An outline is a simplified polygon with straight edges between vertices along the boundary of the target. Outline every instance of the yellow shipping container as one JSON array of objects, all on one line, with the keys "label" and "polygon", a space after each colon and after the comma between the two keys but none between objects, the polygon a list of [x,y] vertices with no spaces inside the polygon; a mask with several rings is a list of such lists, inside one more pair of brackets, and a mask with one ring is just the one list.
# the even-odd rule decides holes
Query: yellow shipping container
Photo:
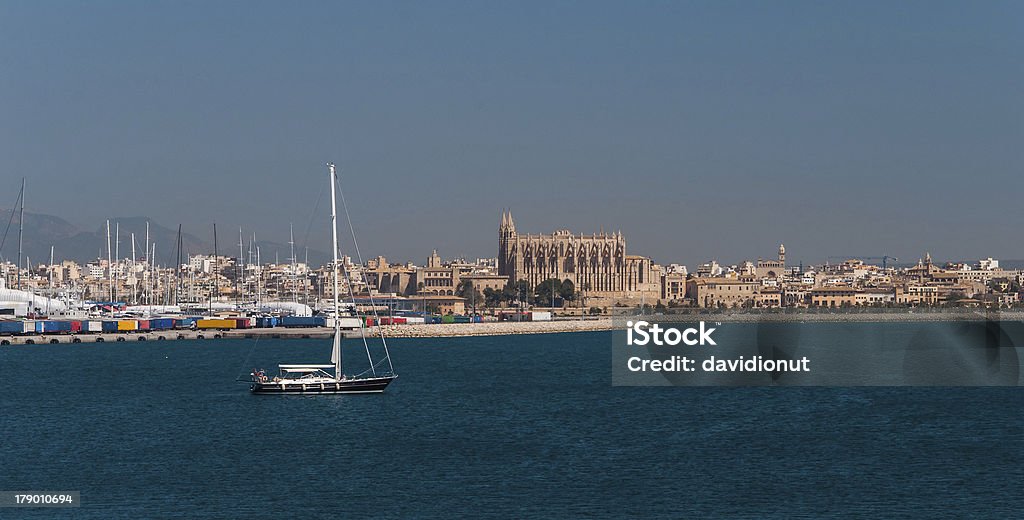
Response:
[{"label": "yellow shipping container", "polygon": [[133,320],[118,320],[118,331],[133,331],[137,330],[138,326],[137,321]]},{"label": "yellow shipping container", "polygon": [[234,329],[237,323],[231,319],[200,319],[196,321],[196,329]]}]

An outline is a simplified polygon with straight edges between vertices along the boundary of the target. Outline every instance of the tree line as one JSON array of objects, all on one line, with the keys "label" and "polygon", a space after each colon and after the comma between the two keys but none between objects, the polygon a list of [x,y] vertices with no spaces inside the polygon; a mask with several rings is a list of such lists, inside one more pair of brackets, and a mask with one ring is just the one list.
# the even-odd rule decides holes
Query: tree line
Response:
[{"label": "tree line", "polygon": [[528,282],[521,280],[507,283],[502,289],[486,288],[481,292],[470,280],[464,280],[460,282],[455,291],[456,295],[466,299],[467,306],[504,307],[519,305],[529,305],[550,307],[576,301],[580,296],[573,282],[567,279],[561,280],[552,278],[544,281],[534,287],[530,287]]}]

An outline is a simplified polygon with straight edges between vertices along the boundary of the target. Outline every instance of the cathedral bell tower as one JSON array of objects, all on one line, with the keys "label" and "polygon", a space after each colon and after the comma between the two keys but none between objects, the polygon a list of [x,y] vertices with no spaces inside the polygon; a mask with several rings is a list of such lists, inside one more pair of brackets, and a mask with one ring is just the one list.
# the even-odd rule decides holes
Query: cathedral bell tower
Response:
[{"label": "cathedral bell tower", "polygon": [[499,228],[498,275],[509,276],[511,280],[514,275],[515,263],[515,258],[514,245],[516,237],[516,233],[514,221],[510,211],[503,211]]}]

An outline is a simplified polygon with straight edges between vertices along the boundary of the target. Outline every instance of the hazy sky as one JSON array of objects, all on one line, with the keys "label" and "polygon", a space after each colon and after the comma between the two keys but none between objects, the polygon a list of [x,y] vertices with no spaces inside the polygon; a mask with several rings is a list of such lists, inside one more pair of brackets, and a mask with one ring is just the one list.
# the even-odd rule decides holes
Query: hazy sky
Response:
[{"label": "hazy sky", "polygon": [[[783,241],[793,262],[846,254],[918,257],[927,249],[937,258],[1024,257],[1020,228],[1024,187],[1024,4],[1017,2],[448,2],[16,2],[0,1],[0,207],[13,204],[21,176],[29,178],[29,210],[60,215],[91,230],[111,215],[147,215],[167,226],[203,234],[214,220],[228,228],[241,224],[267,238],[286,242],[289,220],[303,231],[326,180],[324,161],[335,160],[343,169],[343,179],[364,254],[422,261],[435,246],[443,256],[495,256],[500,208],[512,207],[520,232],[624,230],[629,250],[664,263],[770,256]],[[326,206],[320,203],[316,224],[323,230]]]}]

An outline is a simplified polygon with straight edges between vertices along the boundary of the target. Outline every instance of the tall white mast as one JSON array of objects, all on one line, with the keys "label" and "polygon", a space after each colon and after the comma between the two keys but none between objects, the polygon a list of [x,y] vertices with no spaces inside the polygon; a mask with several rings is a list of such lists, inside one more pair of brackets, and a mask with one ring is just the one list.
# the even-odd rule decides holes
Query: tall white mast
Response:
[{"label": "tall white mast", "polygon": [[290,246],[291,278],[290,282],[293,302],[297,301],[296,292],[296,261],[294,245],[294,237],[293,224],[290,222],[290,239],[289,244]]},{"label": "tall white mast", "polygon": [[111,311],[113,314],[113,302],[114,298],[113,295],[114,291],[113,284],[113,271],[110,235],[109,218],[106,222],[106,234],[108,259],[108,274],[109,296],[111,304]]},{"label": "tall white mast", "polygon": [[332,356],[332,361],[335,365],[335,378],[340,380],[342,376],[340,341],[340,321],[339,302],[338,295],[339,291],[338,270],[338,242],[336,222],[335,167],[334,163],[328,163],[330,176],[331,198],[331,219],[332,241],[332,270],[334,271],[333,284],[334,332]]},{"label": "tall white mast", "polygon": [[19,222],[19,234],[18,257],[18,265],[16,271],[17,287],[18,291],[22,289],[21,284],[22,257],[23,251],[23,235],[24,219],[25,197],[25,186],[26,180],[23,176],[23,180],[21,194],[21,202]]},{"label": "tall white mast", "polygon": [[[236,265],[238,267],[239,271],[236,277],[236,297],[243,304],[245,303],[245,299],[244,295],[245,291],[245,263],[243,257],[243,240],[242,229],[240,226],[239,231],[239,256]],[[240,283],[240,290],[237,286]]]},{"label": "tall white mast", "polygon": [[129,272],[132,274],[132,300],[134,304],[138,304],[137,281],[135,270],[136,256],[136,245],[134,231],[131,234],[131,267]]},{"label": "tall white mast", "polygon": [[252,235],[252,239],[250,243],[250,249],[254,251],[254,255],[250,263],[255,262],[256,270],[256,279],[254,284],[256,292],[255,301],[258,308],[262,303],[262,285],[263,269],[260,255],[260,251],[257,240],[256,232],[254,231]]},{"label": "tall white mast", "polygon": [[[114,260],[115,264],[119,264],[120,260],[119,255],[119,244],[120,240],[119,235],[119,222],[115,222],[115,255]],[[114,299],[116,300],[118,291],[117,282],[114,285]],[[115,281],[116,279],[116,272],[115,274]]]},{"label": "tall white mast", "polygon": [[49,293],[47,298],[46,311],[48,318],[50,314],[50,302],[53,298],[53,288],[54,250],[54,246],[51,244],[50,259],[48,270],[48,283],[49,287],[48,289]]},{"label": "tall white mast", "polygon": [[145,247],[146,265],[144,281],[145,280],[146,300],[149,305],[152,305],[152,289],[151,289],[153,273],[151,267],[152,264],[150,252],[150,224],[148,220],[146,223],[146,242]]}]

